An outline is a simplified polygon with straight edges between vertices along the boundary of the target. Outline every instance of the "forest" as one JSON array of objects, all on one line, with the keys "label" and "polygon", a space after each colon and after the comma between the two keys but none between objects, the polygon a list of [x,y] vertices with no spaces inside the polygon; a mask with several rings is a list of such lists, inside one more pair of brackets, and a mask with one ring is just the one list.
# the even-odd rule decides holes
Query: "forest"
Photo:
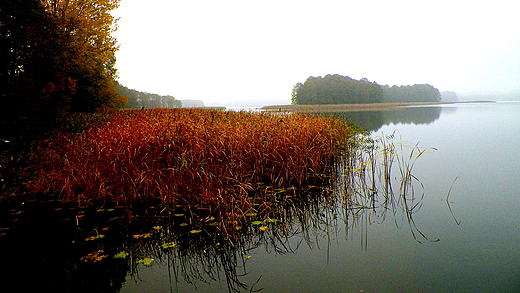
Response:
[{"label": "forest", "polygon": [[128,102],[126,97],[119,94],[116,88],[115,52],[119,48],[112,33],[117,28],[116,21],[110,12],[119,6],[119,0],[84,0],[78,1],[56,0],[1,0],[0,5],[0,138],[11,141],[22,140],[40,135],[56,126],[62,119],[74,113],[91,112],[101,108],[111,108],[120,107]]},{"label": "forest", "polygon": [[128,102],[122,107],[129,109],[140,109],[145,108],[149,109],[154,108],[180,108],[184,105],[181,101],[177,100],[172,96],[163,96],[156,94],[138,91],[118,84],[117,89],[120,95],[127,97]]},{"label": "forest", "polygon": [[295,105],[330,104],[344,104],[406,102],[437,102],[441,100],[441,95],[438,89],[428,84],[421,84],[398,86],[382,86],[365,78],[360,80],[356,80],[346,76],[336,74],[334,75],[327,75],[324,77],[308,77],[304,83],[297,82],[293,88],[291,98],[291,103]]}]

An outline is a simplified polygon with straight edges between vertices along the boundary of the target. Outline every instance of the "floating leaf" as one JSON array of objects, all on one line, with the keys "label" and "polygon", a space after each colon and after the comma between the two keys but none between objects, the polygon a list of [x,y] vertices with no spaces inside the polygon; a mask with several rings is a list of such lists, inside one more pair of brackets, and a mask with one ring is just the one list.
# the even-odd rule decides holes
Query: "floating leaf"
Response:
[{"label": "floating leaf", "polygon": [[250,223],[253,225],[258,225],[262,224],[262,221],[254,221]]},{"label": "floating leaf", "polygon": [[89,237],[84,240],[87,241],[91,241],[103,238],[106,236],[103,234],[97,234],[99,235]]},{"label": "floating leaf", "polygon": [[218,222],[212,222],[207,225],[211,226],[218,226]]},{"label": "floating leaf", "polygon": [[115,209],[111,208],[112,209],[108,209],[105,211],[110,212],[115,211]]},{"label": "floating leaf", "polygon": [[273,223],[278,221],[278,219],[269,219],[271,218],[267,219],[267,222]]},{"label": "floating leaf", "polygon": [[167,243],[162,244],[162,246],[164,249],[171,248],[177,246],[177,243],[171,242]]},{"label": "floating leaf", "polygon": [[251,212],[247,213],[244,215],[248,216],[252,217],[257,215],[257,213],[255,212]]},{"label": "floating leaf", "polygon": [[264,231],[265,231],[269,228],[266,226],[261,226],[260,225],[259,230]]},{"label": "floating leaf", "polygon": [[102,250],[98,250],[98,251],[91,253],[81,258],[81,260],[85,261],[98,262],[109,256],[102,254],[105,252]]},{"label": "floating leaf", "polygon": [[188,223],[183,223],[179,224],[179,226],[183,227],[188,226]]},{"label": "floating leaf", "polygon": [[102,228],[99,230],[103,231],[107,231],[111,228],[109,227],[104,227],[106,228]]},{"label": "floating leaf", "polygon": [[145,265],[149,265],[155,260],[151,258],[145,258],[136,262],[139,263],[143,263]]},{"label": "floating leaf", "polygon": [[114,258],[125,258],[130,254],[126,252],[120,252],[118,253],[117,254],[112,257]]},{"label": "floating leaf", "polygon": [[133,238],[137,239],[146,238],[150,238],[152,235],[152,233],[146,233],[144,234],[139,234],[133,235]]},{"label": "floating leaf", "polygon": [[179,214],[173,214],[173,216],[178,217],[182,217],[185,215],[181,213],[177,213]]},{"label": "floating leaf", "polygon": [[190,233],[195,234],[202,232],[202,230],[191,230]]},{"label": "floating leaf", "polygon": [[244,258],[247,259],[251,258],[253,256],[245,255],[244,254]]},{"label": "floating leaf", "polygon": [[158,230],[162,229],[162,226],[155,226],[154,225],[153,230]]}]

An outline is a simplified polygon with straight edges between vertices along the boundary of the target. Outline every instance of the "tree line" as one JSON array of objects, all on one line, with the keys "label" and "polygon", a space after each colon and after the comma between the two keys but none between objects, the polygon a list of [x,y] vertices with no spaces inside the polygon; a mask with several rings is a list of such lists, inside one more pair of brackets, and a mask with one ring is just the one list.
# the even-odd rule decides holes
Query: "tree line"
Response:
[{"label": "tree line", "polygon": [[347,76],[341,76],[342,75],[327,75],[324,77],[310,77],[303,83],[296,83],[292,92],[292,104],[335,104],[358,103],[377,103],[383,101],[383,92],[381,86],[376,83],[369,82],[367,79],[357,80],[351,78]]},{"label": "tree line", "polygon": [[116,22],[110,12],[119,6],[119,0],[1,0],[0,6],[0,139],[6,139],[37,131],[72,113],[83,112],[91,112],[104,107],[118,107],[126,104],[126,97],[120,95],[116,89],[115,53],[118,47],[112,33],[116,28]]},{"label": "tree line", "polygon": [[172,96],[163,96],[155,94],[133,90],[121,85],[117,85],[117,89],[120,94],[127,97],[127,102],[124,106],[124,108],[134,109],[137,108],[139,109],[144,108],[179,108],[183,106],[181,101],[177,100]]},{"label": "tree line", "polygon": [[438,89],[428,84],[421,84],[398,86],[382,86],[365,78],[358,80],[353,79],[349,77],[336,74],[337,75],[327,75],[324,77],[308,77],[304,83],[297,82],[294,86],[292,91],[291,100],[292,104],[300,105],[327,104],[375,103],[388,102],[437,102],[441,100],[441,95]]}]

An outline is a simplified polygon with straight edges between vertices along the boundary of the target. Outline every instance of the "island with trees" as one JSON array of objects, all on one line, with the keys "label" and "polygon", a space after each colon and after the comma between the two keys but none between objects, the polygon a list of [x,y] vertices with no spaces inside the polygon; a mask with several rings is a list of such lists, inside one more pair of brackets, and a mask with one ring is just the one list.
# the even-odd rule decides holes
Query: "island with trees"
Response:
[{"label": "island with trees", "polygon": [[[421,102],[441,102],[441,94],[438,89],[428,84],[420,84],[397,86],[380,85],[365,78],[358,80],[345,76],[336,74],[323,77],[308,77],[304,83],[297,82],[292,89],[291,102],[294,105],[313,105],[336,104],[359,104],[382,103]],[[453,100],[456,94],[452,92],[446,92],[446,96]]]}]

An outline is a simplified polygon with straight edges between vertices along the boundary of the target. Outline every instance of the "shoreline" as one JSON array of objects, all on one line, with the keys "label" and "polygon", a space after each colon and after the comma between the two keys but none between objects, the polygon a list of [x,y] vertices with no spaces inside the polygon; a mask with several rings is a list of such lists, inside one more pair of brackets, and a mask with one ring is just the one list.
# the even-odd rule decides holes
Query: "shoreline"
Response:
[{"label": "shoreline", "polygon": [[350,104],[331,104],[309,105],[274,105],[261,107],[261,110],[268,111],[303,112],[350,112],[373,111],[384,111],[400,109],[409,106],[421,106],[458,104],[477,103],[494,103],[496,101],[482,100],[480,101],[467,101],[445,102],[405,102],[383,103]]}]

